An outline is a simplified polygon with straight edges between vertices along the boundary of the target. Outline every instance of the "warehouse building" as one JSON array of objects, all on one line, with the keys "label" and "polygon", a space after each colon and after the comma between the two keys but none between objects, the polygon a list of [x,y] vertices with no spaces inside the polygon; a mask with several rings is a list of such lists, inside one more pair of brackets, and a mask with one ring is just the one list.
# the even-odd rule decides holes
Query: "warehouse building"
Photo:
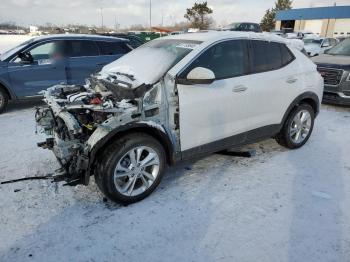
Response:
[{"label": "warehouse building", "polygon": [[304,8],[300,9],[292,9],[288,10],[278,11],[276,15],[276,30],[290,29],[294,29],[294,32],[301,31],[310,31],[322,37],[327,37],[350,36],[350,6],[332,6],[330,7]]}]

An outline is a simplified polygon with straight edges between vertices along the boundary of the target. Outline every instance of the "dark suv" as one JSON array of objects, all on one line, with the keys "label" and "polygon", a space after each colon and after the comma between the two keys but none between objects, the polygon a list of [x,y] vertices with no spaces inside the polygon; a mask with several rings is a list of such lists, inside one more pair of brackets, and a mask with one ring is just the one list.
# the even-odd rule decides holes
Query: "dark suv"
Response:
[{"label": "dark suv", "polygon": [[229,25],[229,26],[224,29],[226,31],[239,31],[262,32],[260,25],[256,23],[244,22],[242,23],[233,23]]},{"label": "dark suv", "polygon": [[46,89],[51,86],[58,84],[76,85],[85,83],[85,79],[91,74],[100,71],[104,65],[108,64],[113,61],[132,50],[128,40],[112,37],[85,35],[52,35],[35,38],[21,44],[4,53],[0,57],[0,114],[6,107],[9,99],[13,100],[40,97],[39,92]]},{"label": "dark suv", "polygon": [[324,91],[323,102],[328,103],[344,105],[350,105],[350,37],[329,50],[324,52],[326,53],[312,59],[318,66],[318,70],[324,79]]}]

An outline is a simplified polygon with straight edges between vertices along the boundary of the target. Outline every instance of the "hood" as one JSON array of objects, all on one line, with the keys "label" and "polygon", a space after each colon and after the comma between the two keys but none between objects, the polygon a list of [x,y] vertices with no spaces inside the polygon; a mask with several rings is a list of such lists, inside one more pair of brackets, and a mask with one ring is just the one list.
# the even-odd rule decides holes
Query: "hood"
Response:
[{"label": "hood", "polygon": [[332,67],[341,69],[345,70],[350,71],[350,58],[349,56],[333,55],[326,54],[322,54],[322,55],[312,58],[312,61],[315,63],[320,66],[328,67]]},{"label": "hood", "polygon": [[136,49],[117,60],[105,66],[98,75],[98,79],[110,80],[116,77],[122,81],[130,84],[129,88],[133,89],[143,85],[152,85],[160,80],[160,79],[173,64],[176,57],[170,52],[165,51],[167,50],[143,47],[145,48]]}]

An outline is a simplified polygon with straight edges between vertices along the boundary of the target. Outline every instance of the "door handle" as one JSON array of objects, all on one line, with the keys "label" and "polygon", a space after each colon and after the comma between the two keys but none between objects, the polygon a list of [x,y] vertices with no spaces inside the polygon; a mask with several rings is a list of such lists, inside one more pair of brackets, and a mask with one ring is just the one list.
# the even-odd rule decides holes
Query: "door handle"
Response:
[{"label": "door handle", "polygon": [[298,79],[294,77],[291,77],[287,79],[286,82],[290,84],[295,83]]},{"label": "door handle", "polygon": [[98,63],[97,66],[104,66],[108,63]]},{"label": "door handle", "polygon": [[248,88],[246,86],[242,85],[238,85],[237,87],[236,85],[233,89],[233,92],[238,92],[236,93],[240,92],[243,92],[247,90]]}]

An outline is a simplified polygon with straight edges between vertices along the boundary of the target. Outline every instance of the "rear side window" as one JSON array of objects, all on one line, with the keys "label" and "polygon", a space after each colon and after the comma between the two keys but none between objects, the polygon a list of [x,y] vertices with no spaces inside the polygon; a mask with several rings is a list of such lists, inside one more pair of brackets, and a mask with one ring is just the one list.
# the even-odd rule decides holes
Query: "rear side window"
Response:
[{"label": "rear side window", "polygon": [[291,52],[284,44],[280,44],[281,49],[282,61],[282,65],[284,66],[290,63],[294,60],[294,56]]},{"label": "rear side window", "polygon": [[232,40],[219,43],[215,45],[207,50],[196,59],[184,72],[181,77],[185,78],[190,71],[196,67],[203,67],[209,69],[213,71],[217,80],[220,79],[230,78],[246,74],[248,71],[248,61],[246,47],[246,41],[240,40]]},{"label": "rear side window", "polygon": [[252,47],[251,45],[252,55],[252,62],[253,72],[257,73],[259,72],[263,72],[277,69],[281,67],[282,67],[282,61],[280,48],[280,44],[278,43],[262,41],[252,41]]},{"label": "rear side window", "polygon": [[73,57],[92,56],[97,56],[99,55],[99,51],[97,46],[95,42],[94,41],[84,40],[73,40],[71,41],[67,41],[68,44],[67,48],[67,52],[69,57]]},{"label": "rear side window", "polygon": [[98,41],[97,44],[99,46],[101,55],[117,55],[124,54],[128,53],[131,49],[123,42],[110,42]]}]

